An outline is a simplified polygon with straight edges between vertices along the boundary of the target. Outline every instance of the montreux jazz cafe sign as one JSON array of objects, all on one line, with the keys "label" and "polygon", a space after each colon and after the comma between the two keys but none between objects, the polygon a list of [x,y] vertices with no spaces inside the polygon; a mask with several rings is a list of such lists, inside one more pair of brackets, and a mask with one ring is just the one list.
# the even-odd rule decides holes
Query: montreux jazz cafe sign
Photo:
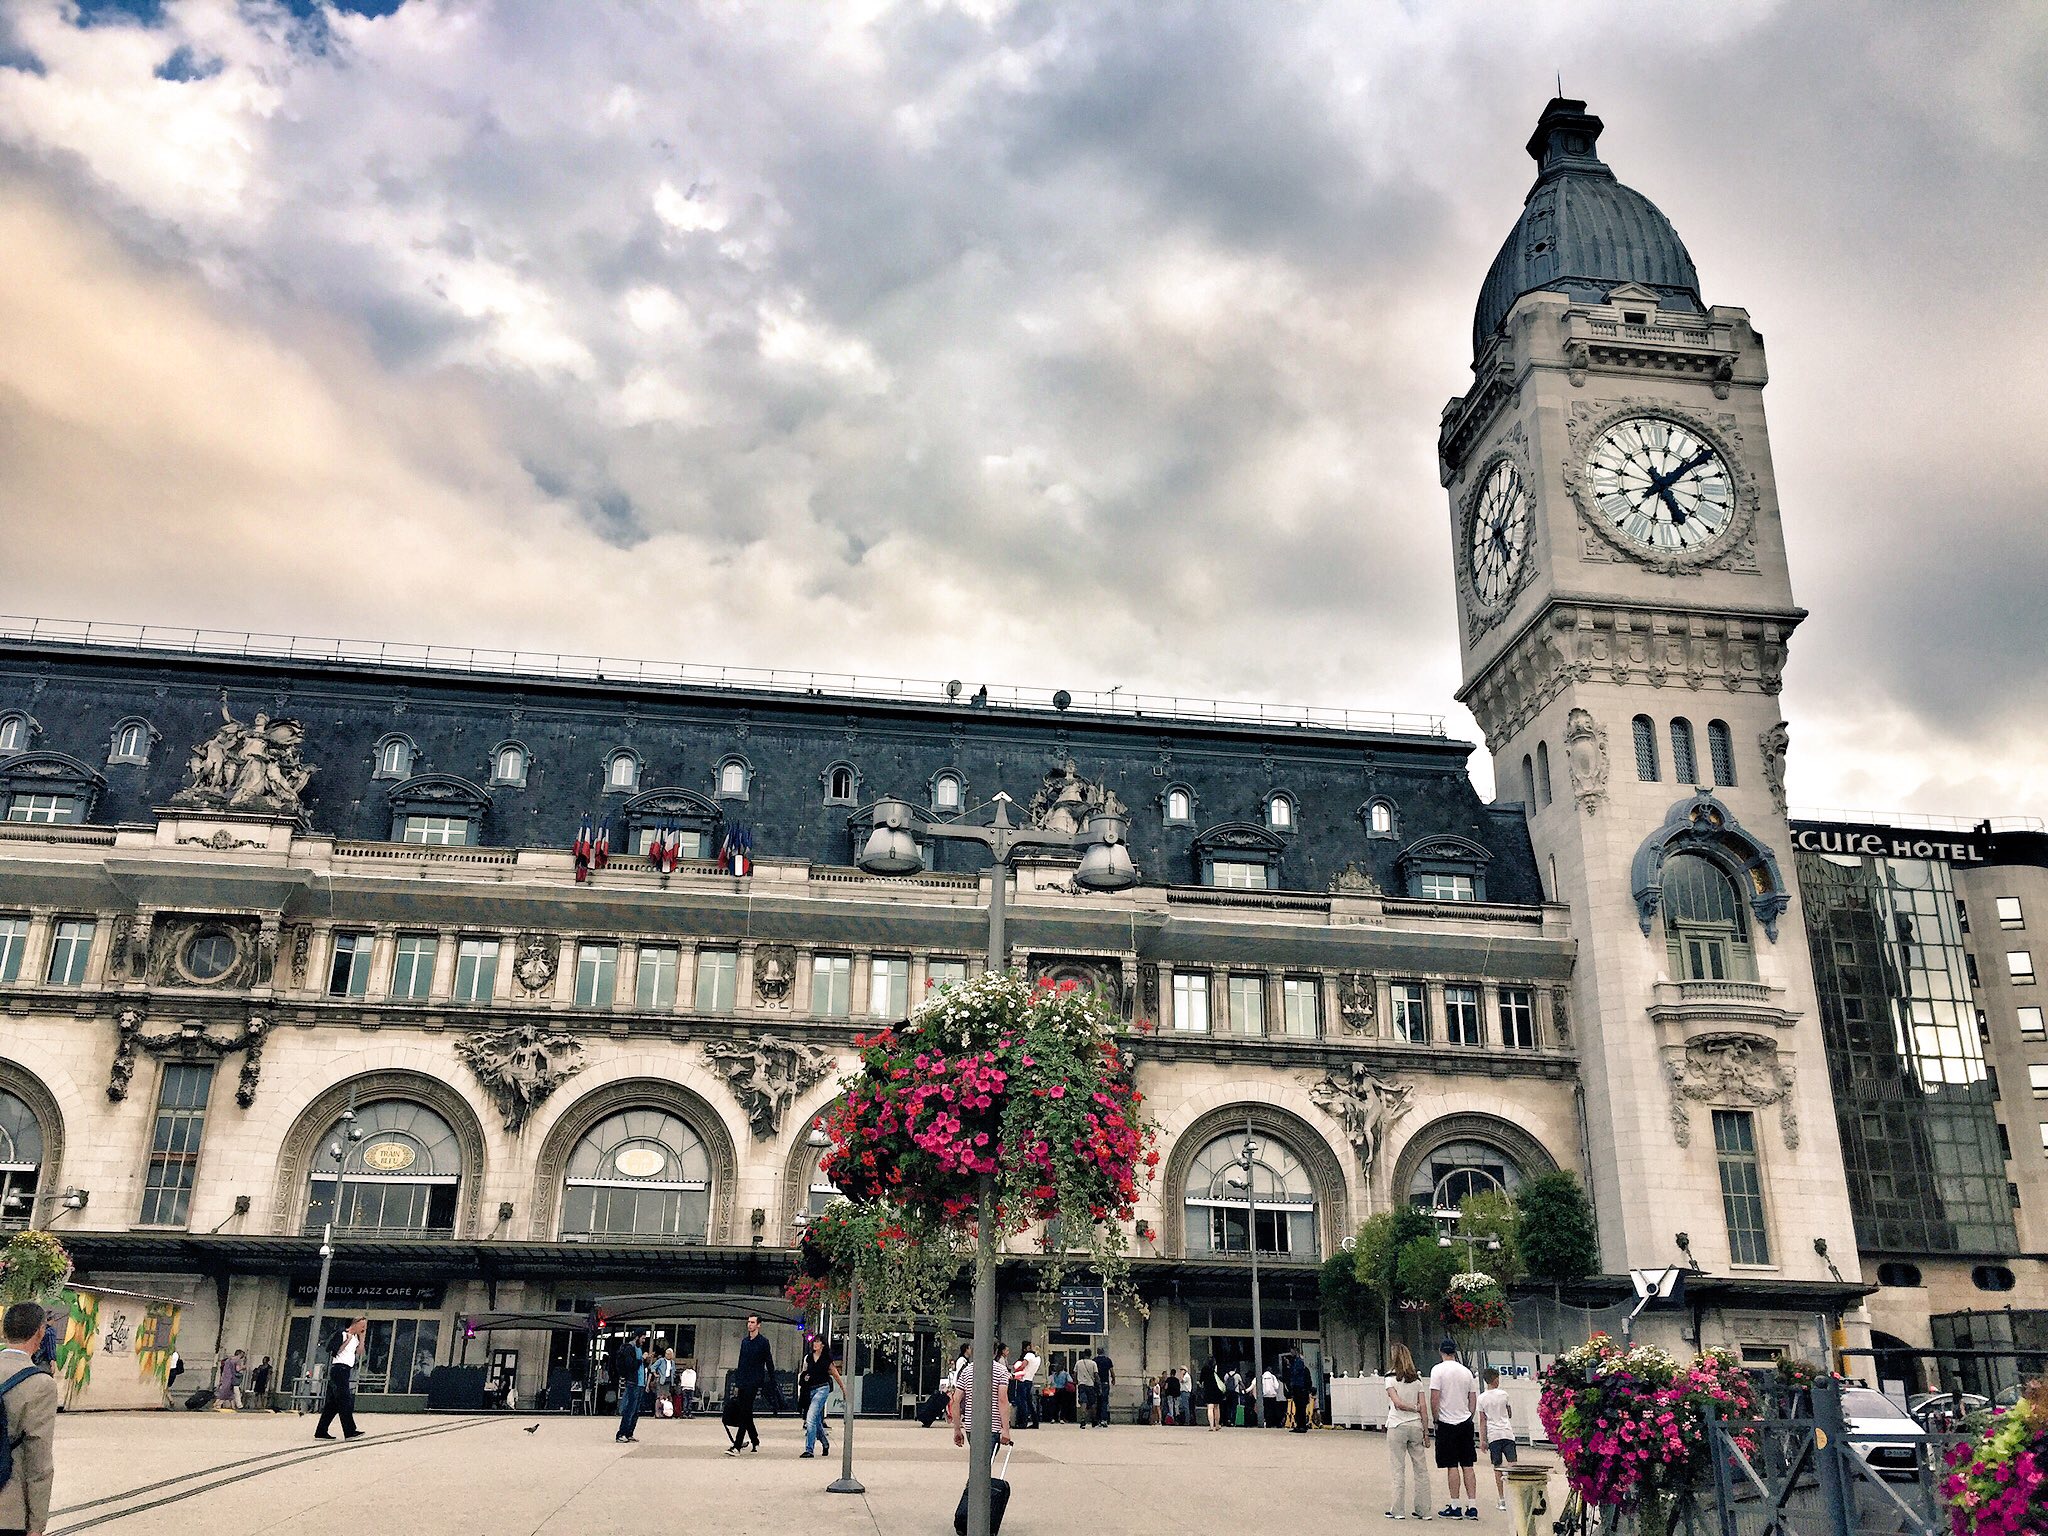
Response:
[{"label": "montreux jazz cafe sign", "polygon": [[1800,822],[1792,824],[1792,843],[1797,852],[1869,857],[1942,861],[1952,864],[1985,863],[1986,838],[1980,833],[1965,834],[1858,824]]}]

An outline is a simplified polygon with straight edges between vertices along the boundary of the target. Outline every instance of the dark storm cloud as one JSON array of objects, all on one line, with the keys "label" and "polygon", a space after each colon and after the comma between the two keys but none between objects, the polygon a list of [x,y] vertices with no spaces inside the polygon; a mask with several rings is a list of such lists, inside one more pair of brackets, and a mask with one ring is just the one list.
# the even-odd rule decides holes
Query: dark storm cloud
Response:
[{"label": "dark storm cloud", "polygon": [[[1607,158],[1675,220],[1712,300],[1748,306],[1771,344],[1773,446],[1805,625],[1790,684],[1800,798],[2004,811],[2043,798],[2041,468],[2039,248],[2048,232],[2043,21],[2028,7],[1027,3],[987,0],[627,8],[548,3],[96,8],[89,17],[37,0],[0,18],[0,158],[16,242],[41,275],[17,295],[25,327],[76,360],[77,390],[23,369],[0,421],[25,450],[0,466],[0,497],[35,538],[81,516],[106,520],[114,548],[135,506],[176,522],[211,577],[167,585],[143,558],[88,573],[61,559],[9,574],[18,604],[44,611],[385,635],[1443,710],[1457,681],[1446,517],[1432,452],[1441,404],[1468,383],[1471,302],[1532,174],[1521,147],[1557,71],[1608,120]],[[371,579],[354,573],[364,519],[391,530]],[[272,550],[261,532],[283,517],[335,536]],[[116,396],[173,398],[157,417]]]}]

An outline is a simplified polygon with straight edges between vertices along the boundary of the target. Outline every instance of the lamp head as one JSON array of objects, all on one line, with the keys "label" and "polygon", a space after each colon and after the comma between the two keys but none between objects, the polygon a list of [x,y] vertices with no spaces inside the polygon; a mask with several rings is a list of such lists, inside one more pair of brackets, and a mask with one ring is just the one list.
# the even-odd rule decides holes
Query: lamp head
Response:
[{"label": "lamp head", "polygon": [[826,1149],[832,1147],[832,1139],[825,1130],[822,1119],[814,1119],[806,1138],[806,1146],[815,1149]]},{"label": "lamp head", "polygon": [[1126,888],[1138,881],[1139,873],[1129,853],[1127,843],[1128,823],[1125,817],[1105,812],[1090,816],[1082,837],[1083,858],[1074,878],[1077,885],[1089,890],[1112,891]]},{"label": "lamp head", "polygon": [[859,869],[872,874],[903,874],[918,871],[924,867],[924,856],[914,832],[915,816],[908,803],[885,796],[874,803],[871,815],[871,829],[857,861]]}]

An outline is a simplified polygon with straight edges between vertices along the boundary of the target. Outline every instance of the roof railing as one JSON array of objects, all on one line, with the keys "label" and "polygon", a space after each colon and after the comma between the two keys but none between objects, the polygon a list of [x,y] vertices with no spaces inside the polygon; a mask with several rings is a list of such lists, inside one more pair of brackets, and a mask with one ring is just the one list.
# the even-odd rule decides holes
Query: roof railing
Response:
[{"label": "roof railing", "polygon": [[2017,816],[1986,818],[1955,817],[1898,810],[1891,811],[1832,807],[1793,807],[1787,818],[1794,822],[1808,821],[1892,826],[1904,829],[1969,833],[1987,827],[1991,833],[2011,832],[2038,832],[2048,829],[2042,818]]},{"label": "roof railing", "polygon": [[1074,691],[992,684],[969,689],[962,683],[878,675],[638,660],[552,652],[353,640],[255,632],[0,615],[0,641],[462,673],[498,677],[539,677],[619,684],[779,693],[797,696],[879,700],[964,709],[1016,709],[1115,717],[1263,725],[1279,729],[1327,730],[1446,737],[1443,715],[1262,703],[1143,693],[1118,688]]}]

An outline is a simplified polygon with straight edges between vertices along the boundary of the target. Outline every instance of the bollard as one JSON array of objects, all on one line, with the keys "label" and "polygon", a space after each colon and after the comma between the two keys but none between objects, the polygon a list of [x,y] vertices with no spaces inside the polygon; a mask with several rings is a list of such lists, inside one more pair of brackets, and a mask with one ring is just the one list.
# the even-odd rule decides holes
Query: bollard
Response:
[{"label": "bollard", "polygon": [[1537,1536],[1537,1515],[1546,1505],[1546,1491],[1551,1469],[1540,1465],[1518,1465],[1506,1471],[1513,1536]]}]

